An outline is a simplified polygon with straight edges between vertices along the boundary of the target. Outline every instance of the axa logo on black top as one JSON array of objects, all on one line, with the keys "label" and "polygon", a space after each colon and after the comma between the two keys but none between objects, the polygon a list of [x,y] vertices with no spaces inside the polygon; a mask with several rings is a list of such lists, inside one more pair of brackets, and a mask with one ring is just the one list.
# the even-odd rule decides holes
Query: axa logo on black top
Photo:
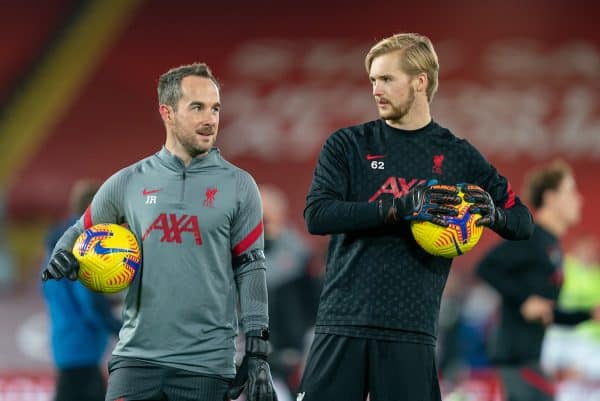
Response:
[{"label": "axa logo on black top", "polygon": [[394,197],[400,197],[408,193],[413,186],[420,184],[426,183],[428,181],[424,179],[419,179],[415,178],[409,179],[402,177],[389,176],[377,191],[369,198],[368,202],[373,202],[377,200],[382,194],[390,194]]}]

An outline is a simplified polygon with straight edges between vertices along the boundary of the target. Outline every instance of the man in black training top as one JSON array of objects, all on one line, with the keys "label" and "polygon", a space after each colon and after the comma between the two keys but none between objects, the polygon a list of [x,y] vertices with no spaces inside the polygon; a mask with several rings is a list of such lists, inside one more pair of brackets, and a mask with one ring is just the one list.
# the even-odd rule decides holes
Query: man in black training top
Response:
[{"label": "man in black training top", "polygon": [[[508,239],[527,239],[533,228],[531,214],[513,192],[507,180],[467,141],[458,138],[431,119],[429,104],[437,88],[438,60],[430,40],[422,35],[408,33],[395,35],[379,42],[366,55],[365,64],[381,119],[338,130],[329,137],[321,152],[307,200],[304,216],[310,234],[331,235],[324,288],[320,299],[315,338],[311,348],[297,400],[306,401],[363,401],[369,393],[371,401],[441,400],[434,356],[439,305],[452,260],[429,255],[416,244],[410,231],[409,219],[429,220],[440,224],[440,215],[451,215],[458,200],[455,183],[473,183],[466,197],[473,202],[472,211],[483,214],[478,224],[486,226]],[[436,179],[439,185],[422,185]]]},{"label": "man in black training top", "polygon": [[502,242],[485,256],[477,268],[477,274],[497,290],[502,300],[501,319],[491,350],[491,359],[499,369],[507,401],[549,401],[553,399],[554,385],[550,377],[546,376],[540,366],[541,349],[546,326],[552,323],[562,325],[574,325],[592,318],[600,321],[600,309],[571,311],[559,309],[556,305],[563,279],[562,266],[562,254],[560,240],[567,230],[579,222],[582,203],[571,168],[562,161],[558,160],[548,165],[541,166],[530,172],[526,181],[526,196],[529,204],[536,212],[536,225],[530,240],[517,242]]}]

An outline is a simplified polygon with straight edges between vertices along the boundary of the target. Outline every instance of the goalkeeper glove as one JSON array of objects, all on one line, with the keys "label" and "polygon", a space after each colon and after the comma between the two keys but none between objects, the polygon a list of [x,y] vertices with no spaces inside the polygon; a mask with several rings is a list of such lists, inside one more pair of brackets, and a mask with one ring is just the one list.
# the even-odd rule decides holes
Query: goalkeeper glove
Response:
[{"label": "goalkeeper glove", "polygon": [[444,216],[457,216],[457,211],[454,206],[461,203],[457,187],[452,185],[442,185],[438,184],[430,185],[421,184],[415,186],[405,195],[399,198],[383,199],[379,201],[379,214],[385,224],[397,224],[402,220],[411,220],[428,221],[441,226],[447,226],[450,224],[444,220]]},{"label": "goalkeeper glove", "polygon": [[476,225],[480,226],[484,226],[496,231],[503,230],[506,226],[506,215],[502,209],[496,207],[490,194],[478,186],[469,184],[459,184],[461,187],[464,194],[464,200],[472,204],[469,208],[469,212],[480,214],[482,217],[477,220]]},{"label": "goalkeeper glove", "polygon": [[42,281],[45,281],[49,279],[62,279],[64,276],[70,280],[76,280],[78,275],[79,268],[79,264],[77,260],[71,252],[62,249],[57,251],[53,257],[49,262],[47,267],[42,272]]},{"label": "goalkeeper glove", "polygon": [[267,356],[269,347],[268,338],[268,331],[264,330],[257,330],[246,333],[246,352],[241,365],[233,381],[230,385],[224,397],[225,401],[237,399],[247,386],[246,395],[247,401],[277,401],[277,396],[274,390],[269,365],[267,361]]}]

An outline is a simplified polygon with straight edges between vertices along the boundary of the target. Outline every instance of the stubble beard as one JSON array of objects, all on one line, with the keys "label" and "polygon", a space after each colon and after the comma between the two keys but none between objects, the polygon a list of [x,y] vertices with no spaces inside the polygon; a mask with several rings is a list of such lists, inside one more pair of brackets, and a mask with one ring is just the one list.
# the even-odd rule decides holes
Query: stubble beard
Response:
[{"label": "stubble beard", "polygon": [[393,122],[398,122],[402,120],[409,112],[413,106],[415,99],[415,93],[414,88],[410,87],[408,98],[404,103],[398,105],[394,105],[390,103],[391,110],[386,113],[380,113],[380,116],[383,120]]},{"label": "stubble beard", "polygon": [[[185,151],[190,157],[194,158],[201,155],[208,153],[214,144],[214,140],[210,143],[207,145],[197,143],[198,139],[194,135],[199,135],[194,132],[192,137],[188,137],[183,134],[181,127],[177,127],[175,132],[179,142]],[[211,129],[211,131],[214,135],[214,130]],[[214,139],[214,137],[210,138]]]}]

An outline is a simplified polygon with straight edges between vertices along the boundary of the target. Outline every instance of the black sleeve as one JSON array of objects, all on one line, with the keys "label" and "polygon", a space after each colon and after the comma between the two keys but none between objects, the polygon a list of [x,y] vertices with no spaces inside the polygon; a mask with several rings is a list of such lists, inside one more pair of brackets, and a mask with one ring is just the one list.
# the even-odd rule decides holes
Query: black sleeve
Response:
[{"label": "black sleeve", "polygon": [[567,311],[559,309],[554,309],[554,324],[571,326],[576,325],[585,321],[591,319],[591,315],[589,311],[584,311],[580,310],[576,311]]},{"label": "black sleeve", "polygon": [[528,297],[531,293],[527,287],[522,285],[518,275],[522,275],[529,265],[527,257],[531,250],[528,253],[520,243],[508,242],[503,242],[488,253],[476,268],[477,275],[498,291],[503,299],[518,308]]},{"label": "black sleeve", "polygon": [[527,207],[520,202],[517,197],[517,202],[512,207],[504,209],[506,217],[506,226],[501,230],[495,231],[502,237],[509,240],[526,240],[531,236],[534,225],[532,216]]},{"label": "black sleeve", "polygon": [[503,229],[496,231],[500,236],[509,240],[521,240],[528,239],[533,232],[534,227],[532,215],[528,209],[514,192],[508,180],[497,172],[496,168],[488,162],[482,154],[471,145],[466,142],[470,149],[470,155],[469,159],[472,163],[472,171],[476,174],[472,182],[479,186],[490,193],[496,207],[503,209],[506,217],[506,225]]},{"label": "black sleeve", "polygon": [[379,216],[377,203],[346,201],[347,195],[350,171],[348,157],[348,149],[344,149],[340,130],[328,138],[321,151],[307,198],[304,216],[308,231],[312,234],[334,234],[371,229],[380,226],[383,222]]}]

